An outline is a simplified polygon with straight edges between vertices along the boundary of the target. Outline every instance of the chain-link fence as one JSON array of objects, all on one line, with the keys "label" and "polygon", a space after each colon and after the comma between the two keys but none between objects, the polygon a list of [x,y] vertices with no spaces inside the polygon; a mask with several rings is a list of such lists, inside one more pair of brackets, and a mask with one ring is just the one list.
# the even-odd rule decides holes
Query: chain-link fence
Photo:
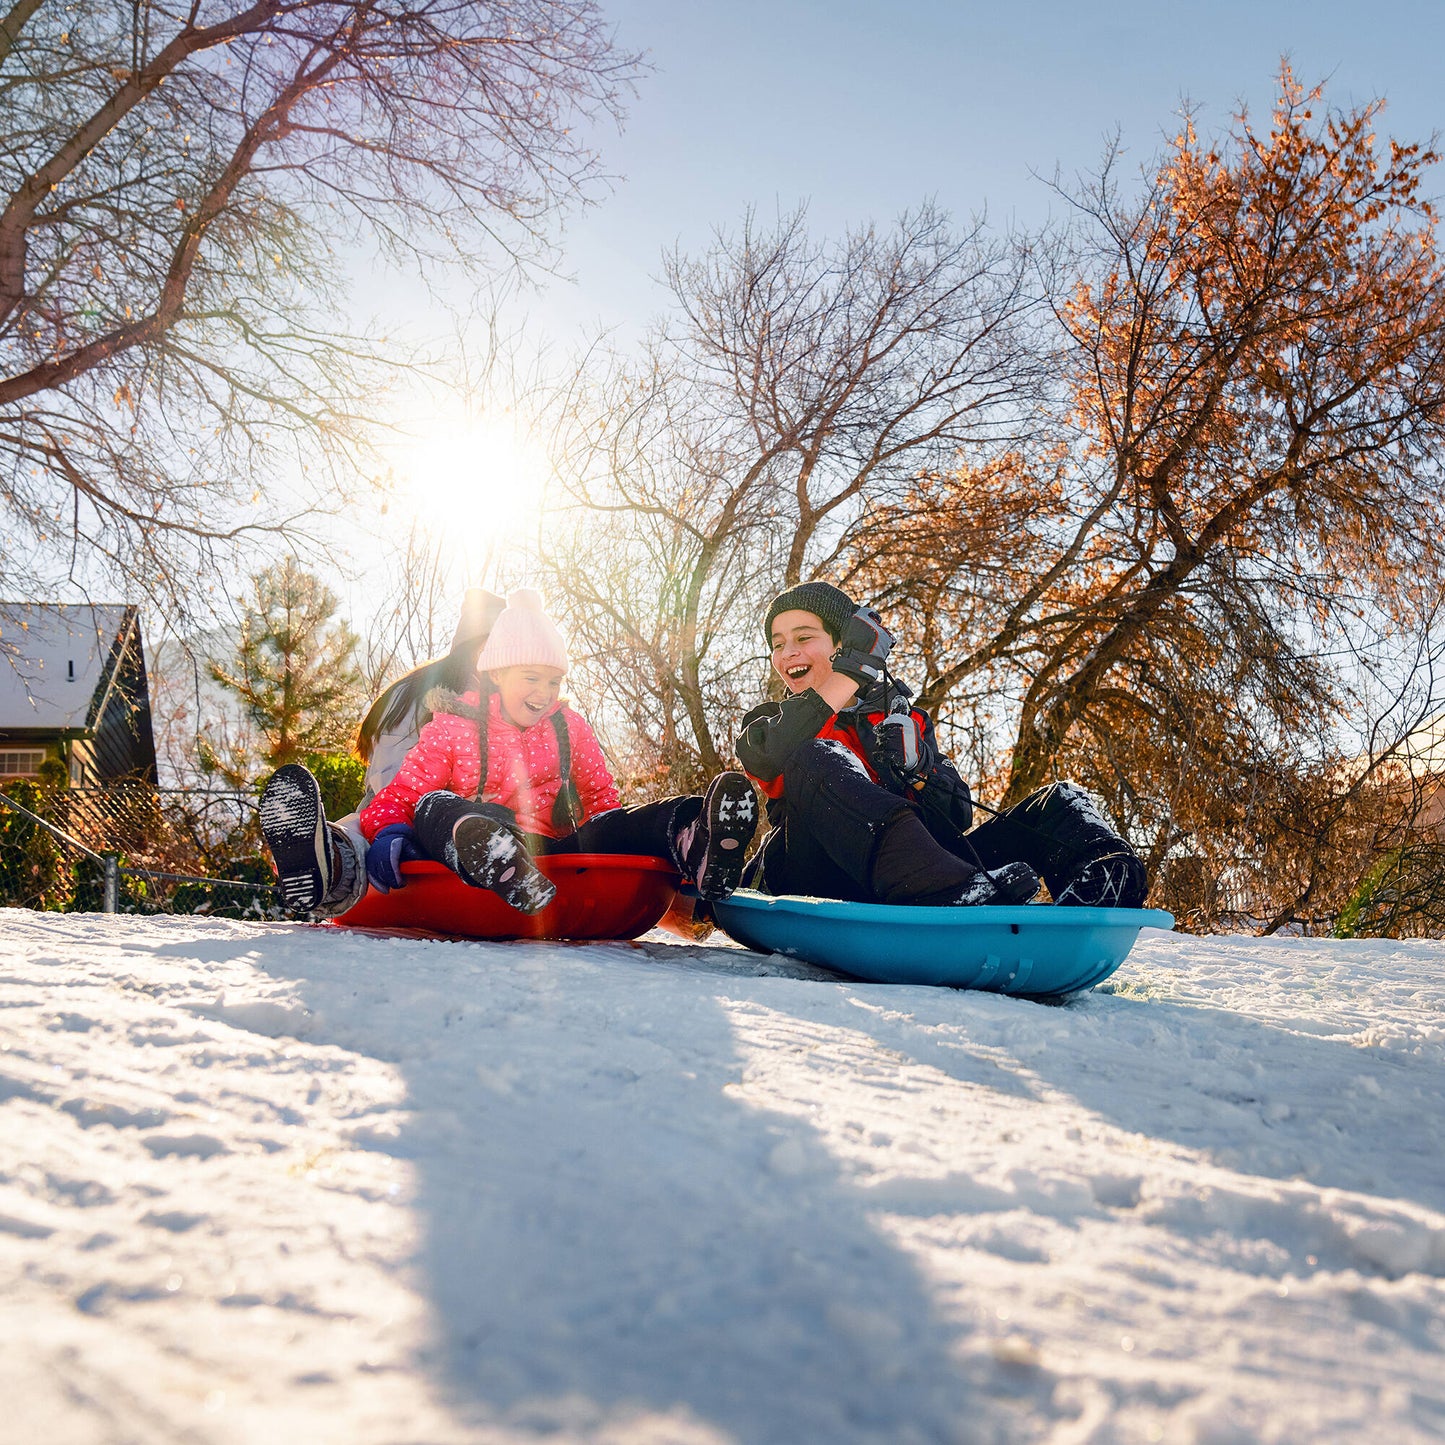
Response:
[{"label": "chain-link fence", "polygon": [[57,910],[198,913],[251,917],[278,917],[274,879],[264,857],[254,794],[229,790],[161,789],[136,781],[95,788],[49,788],[16,779],[0,795],[0,901],[13,906]]}]

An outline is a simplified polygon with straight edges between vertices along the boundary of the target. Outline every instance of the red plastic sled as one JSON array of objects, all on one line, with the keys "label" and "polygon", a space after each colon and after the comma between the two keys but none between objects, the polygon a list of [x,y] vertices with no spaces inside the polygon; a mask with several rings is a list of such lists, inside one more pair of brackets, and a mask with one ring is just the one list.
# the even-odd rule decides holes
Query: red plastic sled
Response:
[{"label": "red plastic sled", "polygon": [[441,936],[487,939],[630,939],[653,928],[671,905],[679,879],[675,866],[660,857],[580,853],[538,857],[538,866],[558,887],[552,903],[531,917],[512,908],[490,891],[469,886],[443,865],[429,861],[403,864],[404,888],[384,894],[370,889],[354,907],[333,921],[338,926],[363,929],[403,929]]}]

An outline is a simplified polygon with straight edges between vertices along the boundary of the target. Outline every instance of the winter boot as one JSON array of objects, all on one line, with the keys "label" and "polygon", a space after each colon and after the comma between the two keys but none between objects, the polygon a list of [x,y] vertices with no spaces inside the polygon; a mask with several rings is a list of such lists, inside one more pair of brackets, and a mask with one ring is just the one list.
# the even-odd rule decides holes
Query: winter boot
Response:
[{"label": "winter boot", "polygon": [[1090,870],[1095,861],[1136,858],[1129,844],[1103,812],[1097,800],[1076,782],[1060,781],[1042,787],[998,817],[988,820],[976,830],[975,845],[987,860],[1025,857],[1042,875],[1055,902],[1065,902],[1064,894],[1073,888],[1068,901],[1079,904],[1094,896],[1116,896],[1121,888],[1142,898],[1143,868],[1118,861],[1106,870]]},{"label": "winter boot", "polygon": [[744,865],[746,851],[758,823],[757,797],[746,775],[731,770],[715,777],[707,788],[698,817],[678,832],[673,841],[674,858],[687,884],[693,885],[704,900],[724,899],[738,887]]},{"label": "winter boot", "polygon": [[954,906],[1013,905],[1028,903],[1039,892],[1040,882],[1038,874],[1024,862],[1018,861],[990,870],[980,871],[957,896],[946,901]]},{"label": "winter boot", "polygon": [[505,823],[484,815],[470,814],[456,822],[451,841],[446,847],[444,861],[469,884],[494,892],[507,904],[522,913],[532,915],[541,911],[555,896],[556,886],[537,868],[520,837]]},{"label": "winter boot", "polygon": [[1131,852],[1114,852],[1093,859],[1082,865],[1070,879],[1061,886],[1055,901],[1060,905],[1105,907],[1138,908],[1143,906],[1148,890],[1146,869],[1141,859]]},{"label": "winter boot", "polygon": [[334,876],[332,850],[317,781],[307,769],[294,763],[280,767],[265,784],[258,809],[262,832],[275,864],[282,900],[287,909],[305,912],[316,911],[331,890]]}]

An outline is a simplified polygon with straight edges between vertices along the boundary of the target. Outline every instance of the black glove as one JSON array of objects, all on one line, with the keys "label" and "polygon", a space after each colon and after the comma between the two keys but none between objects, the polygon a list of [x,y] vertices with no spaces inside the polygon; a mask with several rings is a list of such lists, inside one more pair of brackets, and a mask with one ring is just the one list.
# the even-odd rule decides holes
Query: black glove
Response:
[{"label": "black glove", "polygon": [[861,688],[866,688],[882,679],[885,662],[894,644],[893,636],[885,629],[877,612],[873,608],[861,607],[853,614],[843,631],[838,648],[831,660],[834,671],[858,683]]},{"label": "black glove", "polygon": [[879,760],[901,783],[914,784],[928,778],[937,760],[936,751],[926,737],[918,721],[910,710],[890,713],[876,724],[875,735]]}]

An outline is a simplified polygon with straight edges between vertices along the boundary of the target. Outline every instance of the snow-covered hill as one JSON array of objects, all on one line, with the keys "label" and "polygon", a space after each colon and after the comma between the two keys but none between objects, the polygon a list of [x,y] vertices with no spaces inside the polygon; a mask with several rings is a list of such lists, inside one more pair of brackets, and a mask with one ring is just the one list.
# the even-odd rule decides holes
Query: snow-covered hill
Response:
[{"label": "snow-covered hill", "polygon": [[0,1439],[42,1442],[608,1442],[1419,1441],[1445,1436],[1445,945],[1198,939],[1147,932],[1110,986],[1062,1007],[944,990],[860,985],[725,946],[445,944],[216,921],[58,916],[0,912]]}]

